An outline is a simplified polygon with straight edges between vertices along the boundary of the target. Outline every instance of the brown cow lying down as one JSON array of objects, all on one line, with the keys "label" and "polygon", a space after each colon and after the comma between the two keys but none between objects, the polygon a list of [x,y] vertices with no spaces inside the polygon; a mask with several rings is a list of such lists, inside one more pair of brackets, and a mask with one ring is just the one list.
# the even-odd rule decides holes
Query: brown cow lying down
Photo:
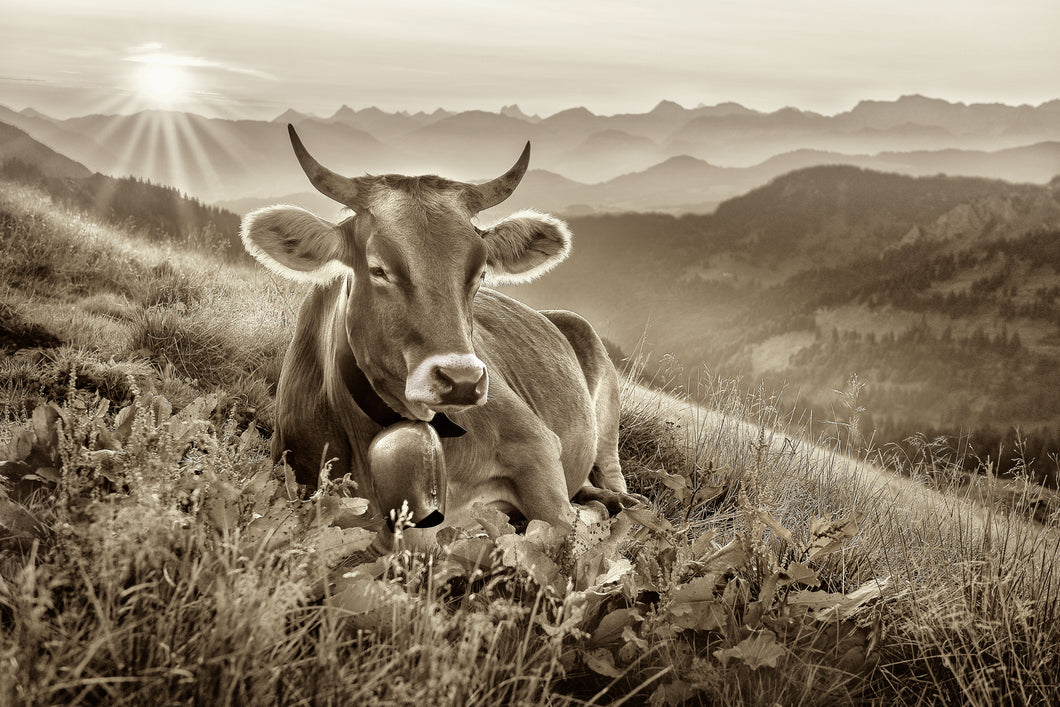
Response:
[{"label": "brown cow lying down", "polygon": [[471,505],[480,502],[555,524],[565,523],[572,510],[571,500],[603,502],[612,512],[639,499],[628,494],[618,458],[619,399],[617,374],[591,324],[565,310],[539,312],[482,285],[524,283],[547,272],[567,256],[572,238],[564,222],[544,214],[523,211],[482,230],[471,223],[476,214],[505,200],[520,182],[529,162],[529,142],[512,170],[487,184],[473,185],[432,176],[410,177],[391,175],[345,178],[323,167],[311,157],[290,125],[291,144],[315,188],[356,212],[336,225],[294,206],[269,206],[246,215],[241,234],[247,250],[267,267],[284,276],[314,283],[299,312],[295,335],[284,360],[277,396],[273,456],[278,462],[284,452],[300,483],[316,485],[323,462],[333,458],[332,477],[350,472],[361,490],[384,516],[407,501],[415,524],[471,525]]}]

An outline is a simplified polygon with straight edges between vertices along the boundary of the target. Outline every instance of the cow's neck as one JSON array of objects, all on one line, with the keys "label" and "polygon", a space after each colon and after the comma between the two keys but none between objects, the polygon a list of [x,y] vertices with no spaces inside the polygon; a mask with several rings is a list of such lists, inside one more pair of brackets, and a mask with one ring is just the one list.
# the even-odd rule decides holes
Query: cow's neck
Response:
[{"label": "cow's neck", "polygon": [[[385,428],[407,419],[392,409],[377,393],[359,364],[346,336],[344,307],[339,307],[334,327],[335,333],[334,347],[336,368],[342,378],[345,387],[362,413],[381,427]],[[436,413],[429,423],[438,433],[440,437],[456,437],[465,434],[466,430],[451,420],[443,413]]]}]

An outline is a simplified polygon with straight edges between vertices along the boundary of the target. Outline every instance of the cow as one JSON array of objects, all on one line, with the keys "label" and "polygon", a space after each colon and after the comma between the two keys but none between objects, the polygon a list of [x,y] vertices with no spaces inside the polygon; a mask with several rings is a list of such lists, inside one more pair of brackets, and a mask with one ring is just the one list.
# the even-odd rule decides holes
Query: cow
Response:
[{"label": "cow", "polygon": [[410,501],[424,481],[416,464],[442,465],[440,476],[429,469],[430,483],[442,483],[442,500],[411,519],[421,526],[472,524],[472,504],[485,503],[506,512],[562,526],[572,517],[572,503],[602,502],[612,514],[644,499],[628,492],[618,457],[619,385],[617,373],[592,325],[570,311],[536,311],[488,286],[530,282],[568,257],[572,236],[566,224],[553,216],[525,210],[481,229],[473,220],[477,214],[506,200],[520,182],[529,164],[530,142],[509,172],[479,185],[432,176],[375,175],[347,178],[327,169],[311,156],[291,124],[289,138],[301,167],[317,190],[353,211],[337,225],[296,206],[278,205],[255,210],[244,217],[240,234],[247,251],[273,272],[312,284],[300,308],[293,338],[283,361],[276,398],[272,457],[289,465],[300,483],[315,486],[323,463],[330,460],[332,476],[349,473],[380,515],[395,510],[387,500],[406,485]]}]

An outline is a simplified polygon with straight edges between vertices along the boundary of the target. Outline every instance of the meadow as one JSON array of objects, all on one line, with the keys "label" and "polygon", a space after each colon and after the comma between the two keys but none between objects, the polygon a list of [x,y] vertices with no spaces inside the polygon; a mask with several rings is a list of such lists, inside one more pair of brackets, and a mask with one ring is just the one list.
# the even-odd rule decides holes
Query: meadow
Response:
[{"label": "meadow", "polygon": [[621,445],[623,466],[632,487],[653,504],[563,533],[536,521],[518,529],[499,511],[479,509],[479,527],[446,531],[437,550],[373,556],[364,503],[340,470],[330,470],[320,491],[306,499],[287,470],[269,461],[273,393],[302,290],[190,238],[166,240],[96,220],[31,188],[4,181],[0,193],[0,416],[0,704],[332,704],[487,705],[691,704],[812,705],[1048,704],[1060,702],[1060,516],[1032,517],[1045,492],[1027,479],[997,480],[986,462],[973,485],[960,470],[968,461],[926,442],[921,453],[901,458],[902,475],[884,472],[872,461],[887,450],[863,451],[858,383],[852,380],[844,414],[831,436],[809,440],[784,392],[670,364],[649,386],[639,378],[637,360],[626,363]]}]

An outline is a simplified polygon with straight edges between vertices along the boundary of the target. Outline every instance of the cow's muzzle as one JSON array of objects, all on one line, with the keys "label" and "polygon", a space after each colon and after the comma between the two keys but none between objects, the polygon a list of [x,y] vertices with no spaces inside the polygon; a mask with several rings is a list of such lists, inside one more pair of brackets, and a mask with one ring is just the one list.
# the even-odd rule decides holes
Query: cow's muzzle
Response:
[{"label": "cow's muzzle", "polygon": [[447,354],[428,357],[413,370],[406,383],[406,397],[409,402],[422,404],[432,409],[461,408],[484,404],[487,400],[488,384],[488,374],[484,363],[475,354]]}]

